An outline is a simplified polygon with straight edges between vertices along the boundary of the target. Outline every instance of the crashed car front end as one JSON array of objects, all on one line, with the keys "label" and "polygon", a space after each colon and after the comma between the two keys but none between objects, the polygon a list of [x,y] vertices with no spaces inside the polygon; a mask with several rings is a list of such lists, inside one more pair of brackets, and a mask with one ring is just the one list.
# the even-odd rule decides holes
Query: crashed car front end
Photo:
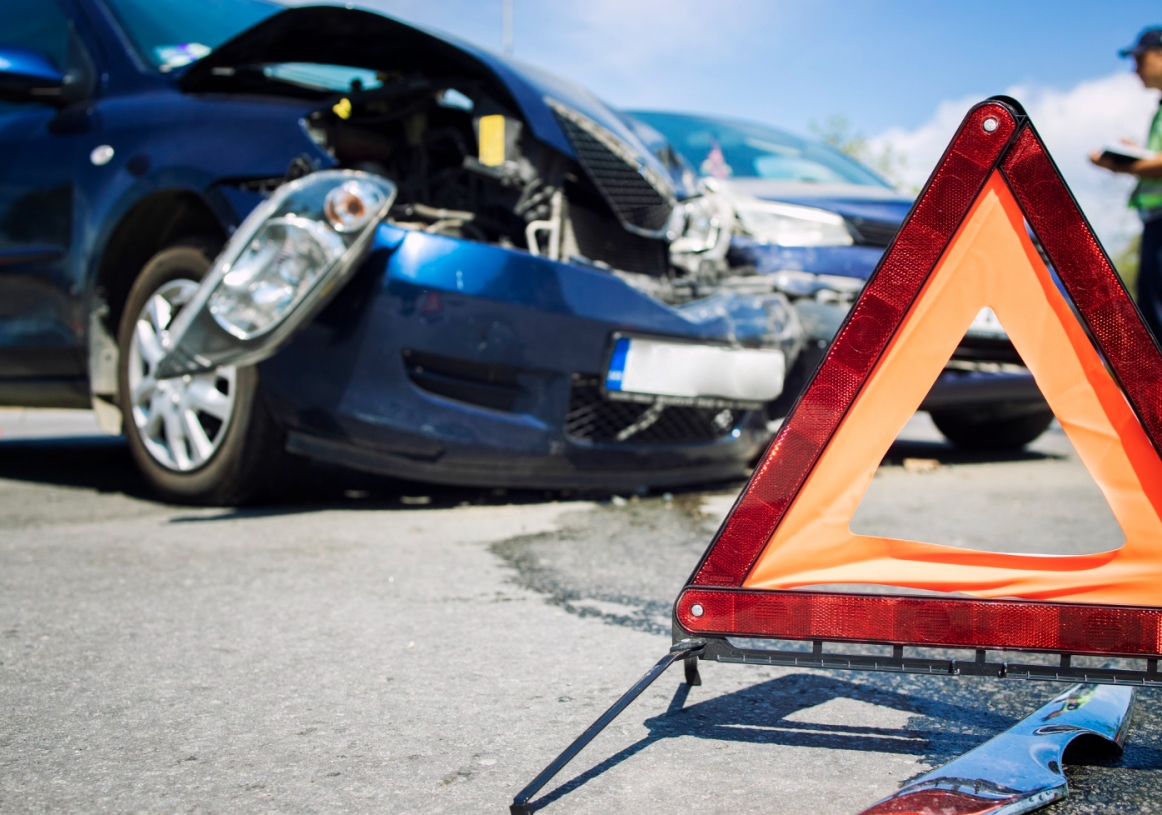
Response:
[{"label": "crashed car front end", "polygon": [[[785,293],[792,301],[805,329],[805,349],[783,399],[774,408],[779,414],[789,409],[792,399],[823,356],[859,293],[890,245],[909,206],[900,201],[864,201],[823,207],[806,205],[811,199],[788,203],[749,196],[718,182],[718,187],[739,215],[729,257],[730,268],[751,270],[769,280],[773,289]],[[991,309],[984,309],[968,328],[964,337],[919,408],[932,414],[941,430],[961,417],[975,418],[981,429],[959,437],[954,428],[950,435],[954,441],[978,447],[1009,448],[1026,433],[1006,437],[1005,425],[1047,425],[1051,415],[1039,389]]]},{"label": "crashed car front end", "polygon": [[[173,378],[225,364],[259,364],[265,398],[296,453],[388,474],[445,483],[524,487],[627,489],[742,477],[770,438],[764,406],[779,396],[802,347],[802,328],[786,297],[780,293],[691,289],[692,271],[725,254],[729,234],[694,190],[686,188],[611,111],[584,91],[552,78],[522,73],[499,58],[433,37],[377,15],[334,9],[301,9],[278,15],[194,66],[181,80],[188,93],[238,92],[285,79],[284,62],[330,63],[340,56],[307,49],[287,31],[326,28],[349,42],[342,63],[376,69],[375,85],[323,96],[301,125],[319,149],[242,224],[169,334],[158,375]],[[377,32],[394,37],[413,69],[386,70],[382,47],[367,46]],[[346,232],[333,201],[338,195],[364,219]],[[298,51],[270,44],[297,41]]]},{"label": "crashed car front end", "polygon": [[[311,457],[401,477],[460,484],[626,489],[741,477],[770,437],[762,407],[781,393],[785,374],[801,345],[801,327],[785,298],[720,295],[674,307],[640,291],[605,269],[381,223],[356,274],[325,308],[289,337],[289,343],[260,366],[267,401],[289,432],[289,449]],[[169,373],[180,375],[215,364],[253,361],[256,350],[242,342],[234,342],[221,327],[214,342],[176,343]],[[207,304],[200,323],[223,317],[210,310],[230,272],[203,287]],[[624,355],[632,342],[646,354],[633,382]]]},{"label": "crashed car front end", "polygon": [[[900,193],[872,171],[826,144],[753,123],[681,113],[641,111],[628,114],[665,140],[667,150],[678,153],[692,173],[696,167],[708,206],[733,213],[730,247],[723,261],[697,275],[705,288],[749,286],[750,290],[782,292],[791,300],[805,330],[805,347],[789,377],[783,396],[767,408],[773,422],[786,414],[820,361],[868,278],[873,274],[911,208],[912,196]],[[1016,449],[1030,442],[1051,424],[1053,416],[1033,379],[991,311],[985,308],[968,328],[961,343],[919,407],[929,413],[940,432],[959,446],[978,449]]]},{"label": "crashed car front end", "polygon": [[260,366],[268,399],[289,430],[292,451],[390,475],[449,483],[499,486],[627,489],[739,477],[769,439],[762,413],[740,399],[642,397],[642,401],[618,400],[605,383],[618,335],[626,331],[693,347],[729,348],[721,321],[690,319],[602,271],[384,225],[362,273],[280,353]]}]

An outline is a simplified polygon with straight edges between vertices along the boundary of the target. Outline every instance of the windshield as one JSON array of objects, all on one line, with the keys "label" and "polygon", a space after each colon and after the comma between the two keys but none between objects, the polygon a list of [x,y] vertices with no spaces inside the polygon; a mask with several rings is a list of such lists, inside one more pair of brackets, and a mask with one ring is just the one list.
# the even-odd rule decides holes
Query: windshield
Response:
[{"label": "windshield", "polygon": [[178,68],[199,59],[221,44],[283,9],[281,5],[263,0],[130,0],[105,0],[144,60],[164,72]]},{"label": "windshield", "polygon": [[826,144],[797,137],[783,131],[749,123],[676,114],[634,111],[633,115],[660,131],[683,157],[704,176],[723,178],[757,178],[800,182],[853,184],[886,187],[891,186],[870,170]]}]

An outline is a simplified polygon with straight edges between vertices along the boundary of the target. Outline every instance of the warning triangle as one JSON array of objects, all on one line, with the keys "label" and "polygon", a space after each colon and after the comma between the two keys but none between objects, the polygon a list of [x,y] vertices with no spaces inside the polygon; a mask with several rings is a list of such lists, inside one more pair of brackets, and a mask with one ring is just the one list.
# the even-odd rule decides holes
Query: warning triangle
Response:
[{"label": "warning triangle", "polygon": [[[1053,650],[1124,655],[1159,654],[1162,646],[1162,355],[1019,104],[995,97],[970,111],[895,240],[676,603],[674,617],[685,633]],[[1004,554],[852,533],[849,524],[884,454],[930,389],[975,316],[986,306],[994,310],[1125,533],[1126,543],[1113,551],[1070,556]],[[869,584],[941,592],[940,596],[851,595],[801,590],[824,584]],[[1057,274],[1048,269],[1028,232],[1034,232]]]},{"label": "warning triangle", "polygon": [[[743,585],[749,588],[785,588],[824,583],[874,583],[982,596],[1014,596],[1146,605],[1162,599],[1162,463],[1026,234],[1023,217],[1004,180],[994,173],[949,249],[921,293]],[[935,381],[980,307],[992,306],[1082,460],[1099,485],[1127,538],[1123,549],[1096,555],[1030,558],[852,534],[849,521],[889,447]]]}]

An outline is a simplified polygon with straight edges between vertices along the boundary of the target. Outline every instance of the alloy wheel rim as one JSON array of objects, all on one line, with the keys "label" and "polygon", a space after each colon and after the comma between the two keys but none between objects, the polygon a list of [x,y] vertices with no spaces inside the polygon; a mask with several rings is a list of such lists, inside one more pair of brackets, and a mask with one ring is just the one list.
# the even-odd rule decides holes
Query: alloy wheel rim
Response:
[{"label": "alloy wheel rim", "polygon": [[179,472],[189,472],[204,466],[221,446],[234,415],[236,366],[222,366],[210,372],[160,380],[153,374],[164,353],[163,349],[168,329],[179,311],[187,304],[200,285],[195,280],[179,279],[166,282],[151,295],[135,321],[133,338],[129,346],[128,381],[133,423],[139,438],[152,459],[167,469]]}]

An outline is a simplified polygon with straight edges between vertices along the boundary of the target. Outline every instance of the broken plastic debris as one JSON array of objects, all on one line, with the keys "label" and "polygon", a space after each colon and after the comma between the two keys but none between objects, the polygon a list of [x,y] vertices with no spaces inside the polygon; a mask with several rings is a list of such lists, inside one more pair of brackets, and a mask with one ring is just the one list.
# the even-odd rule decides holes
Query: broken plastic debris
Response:
[{"label": "broken plastic debris", "polygon": [[904,458],[903,463],[904,471],[921,473],[934,471],[942,466],[938,460],[925,458]]}]

